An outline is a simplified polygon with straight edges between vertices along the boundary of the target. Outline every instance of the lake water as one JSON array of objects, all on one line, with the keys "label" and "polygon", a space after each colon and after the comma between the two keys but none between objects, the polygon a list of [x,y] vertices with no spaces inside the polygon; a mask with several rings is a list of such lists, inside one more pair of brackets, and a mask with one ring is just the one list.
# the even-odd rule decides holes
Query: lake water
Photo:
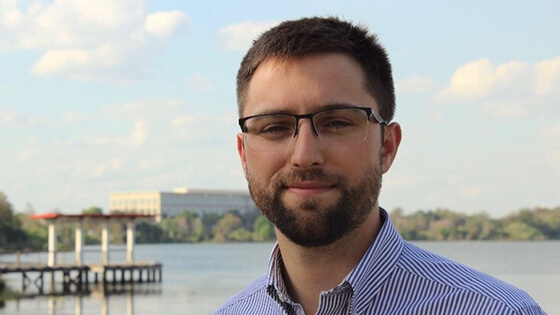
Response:
[{"label": "lake water", "polygon": [[[87,296],[44,297],[8,301],[0,311],[0,315],[34,315],[38,314],[61,315],[102,315],[115,314],[120,315],[175,314],[190,315],[209,314],[224,301],[251,281],[265,272],[272,243],[246,243],[242,244],[180,244],[136,245],[135,259],[141,261],[158,261],[163,263],[163,282],[154,284],[134,285],[133,292],[125,292],[107,297],[94,290]],[[551,315],[560,314],[560,242],[418,242],[419,246],[461,262],[513,284],[525,290]],[[5,279],[12,288],[19,290],[21,286],[21,275],[11,275]],[[124,261],[122,253],[111,254],[111,261]],[[94,262],[99,253],[88,253],[85,261]],[[59,259],[73,260],[70,254]],[[27,259],[37,261],[36,257],[27,257]],[[0,257],[1,262],[11,257]]]}]

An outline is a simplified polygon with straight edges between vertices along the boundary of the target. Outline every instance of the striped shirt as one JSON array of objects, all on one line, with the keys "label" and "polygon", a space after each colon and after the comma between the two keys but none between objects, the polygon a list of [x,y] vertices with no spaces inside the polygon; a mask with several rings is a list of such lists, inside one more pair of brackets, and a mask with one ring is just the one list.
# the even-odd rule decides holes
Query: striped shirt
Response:
[{"label": "striped shirt", "polygon": [[[342,314],[424,315],[445,314],[461,315],[466,314],[486,315],[497,314],[503,315],[546,314],[528,294],[521,290],[490,276],[417,247],[401,238],[385,211],[381,210],[384,221],[381,231],[362,259],[338,286],[327,292],[321,292],[317,314],[325,315]],[[258,279],[221,306],[213,315],[281,314],[294,315],[304,315],[301,305],[291,300],[281,275],[283,266],[281,254],[277,244],[271,255],[267,274]]]}]

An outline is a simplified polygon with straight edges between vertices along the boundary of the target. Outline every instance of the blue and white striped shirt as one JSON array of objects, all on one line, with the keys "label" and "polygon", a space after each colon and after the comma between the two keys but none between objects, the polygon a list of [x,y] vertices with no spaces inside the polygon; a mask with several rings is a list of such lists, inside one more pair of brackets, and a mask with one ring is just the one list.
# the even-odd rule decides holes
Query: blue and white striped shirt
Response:
[{"label": "blue and white striped shirt", "polygon": [[[358,264],[347,276],[340,285],[327,292],[321,294],[317,314],[326,315],[340,314],[427,315],[441,314],[466,315],[546,314],[532,298],[523,291],[490,276],[417,247],[401,238],[385,211],[381,210],[385,220],[382,228],[375,241]],[[213,315],[281,314],[304,315],[303,308],[291,300],[281,275],[282,261],[280,250],[276,244],[272,253],[267,274],[258,279],[221,306]]]}]

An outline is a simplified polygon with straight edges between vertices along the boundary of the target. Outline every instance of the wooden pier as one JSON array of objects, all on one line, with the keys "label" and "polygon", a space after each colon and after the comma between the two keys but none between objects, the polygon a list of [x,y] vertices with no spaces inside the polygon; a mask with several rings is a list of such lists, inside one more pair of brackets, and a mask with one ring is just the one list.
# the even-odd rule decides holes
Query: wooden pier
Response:
[{"label": "wooden pier", "polygon": [[[22,265],[18,266],[14,265],[0,265],[0,274],[20,273],[22,277],[21,288],[23,292],[27,291],[33,286],[39,295],[61,291],[56,289],[57,279],[61,279],[62,289],[61,293],[72,293],[76,292],[89,291],[91,284],[107,286],[111,285],[158,282],[162,281],[162,263],[147,263],[137,262],[130,264],[118,264],[100,265],[96,264],[86,265],[60,265],[54,266]],[[51,288],[46,288],[46,282],[49,282]]]},{"label": "wooden pier", "polygon": [[[154,216],[129,214],[107,215],[98,214],[78,215],[44,214],[36,216],[33,218],[45,220],[49,226],[48,260],[46,264],[36,263],[22,263],[18,254],[14,263],[0,263],[0,275],[17,273],[21,274],[22,293],[33,290],[32,295],[46,295],[87,294],[90,290],[90,285],[102,286],[104,293],[108,287],[128,284],[162,282],[162,264],[158,262],[142,262],[134,260],[135,219],[150,218]],[[56,223],[61,220],[77,222],[74,258],[74,264],[57,263],[56,236]],[[83,262],[83,241],[82,222],[85,220],[101,221],[102,227],[101,264],[96,264]],[[118,220],[127,224],[127,245],[125,262],[110,262],[108,226],[109,220]],[[58,289],[57,283],[62,285],[62,290]],[[47,281],[50,288],[46,287]]]}]

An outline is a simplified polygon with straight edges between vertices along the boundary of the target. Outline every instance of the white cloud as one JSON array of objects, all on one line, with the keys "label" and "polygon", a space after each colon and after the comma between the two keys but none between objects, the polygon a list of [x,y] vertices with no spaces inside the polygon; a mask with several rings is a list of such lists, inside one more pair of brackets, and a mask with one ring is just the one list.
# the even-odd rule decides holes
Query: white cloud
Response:
[{"label": "white cloud", "polygon": [[433,83],[431,79],[432,78],[415,75],[406,78],[397,83],[396,86],[397,92],[401,93],[405,93],[409,92],[414,93],[420,93],[428,91],[433,87]]},{"label": "white cloud", "polygon": [[7,111],[0,111],[0,122],[2,122],[4,124],[11,124],[17,121],[17,115],[15,112]]},{"label": "white cloud", "polygon": [[545,95],[556,92],[557,94],[560,87],[560,56],[556,57],[558,58],[543,61],[536,65],[536,70],[537,80],[535,88],[535,93],[538,95]]},{"label": "white cloud", "polygon": [[189,77],[186,81],[186,87],[188,91],[195,92],[211,92],[216,90],[217,88],[212,80],[209,76],[197,73]]},{"label": "white cloud", "polygon": [[47,75],[59,73],[61,74],[68,73],[68,75],[72,77],[83,78],[84,72],[80,71],[76,72],[75,69],[79,69],[92,63],[93,59],[98,59],[93,57],[89,51],[73,49],[74,50],[50,50],[45,53],[33,67],[33,73],[40,75]]},{"label": "white cloud", "polygon": [[482,105],[489,116],[500,119],[521,117],[528,114],[542,113],[558,110],[556,105],[560,98],[560,56],[553,59],[543,61],[534,65],[519,61],[511,61],[500,64],[493,64],[489,59],[482,59],[470,62],[458,68],[452,76],[447,87],[437,95],[437,100],[442,103],[459,103],[478,104]]},{"label": "white cloud", "polygon": [[25,147],[24,147],[18,152],[16,157],[16,161],[21,162],[31,161],[36,159],[41,156],[43,152],[41,147],[40,146],[40,145],[36,139],[31,139],[26,142]]},{"label": "white cloud", "polygon": [[182,101],[174,100],[147,100],[117,104],[107,106],[102,109],[103,113],[120,119],[148,119],[152,120],[161,117],[167,118],[167,115],[174,116],[182,108],[187,107]]},{"label": "white cloud", "polygon": [[538,135],[540,140],[539,145],[544,149],[543,158],[546,163],[559,172],[560,172],[560,121],[553,124],[542,128],[540,134]]},{"label": "white cloud", "polygon": [[100,147],[129,148],[148,149],[152,151],[159,147],[163,150],[168,150],[166,146],[174,148],[179,142],[204,143],[211,143],[218,138],[229,136],[237,131],[235,121],[232,117],[236,117],[235,108],[228,112],[223,112],[219,114],[209,113],[202,108],[177,100],[172,99],[168,100],[154,99],[113,105],[103,108],[104,121],[112,125],[126,126],[99,134],[82,137],[84,144]]},{"label": "white cloud", "polygon": [[[12,178],[56,178],[61,182],[74,182],[75,186],[67,188],[75,195],[93,183],[83,179],[96,178],[96,183],[101,183],[97,189],[105,194],[116,189],[131,189],[143,185],[150,189],[163,189],[172,181],[182,185],[185,178],[184,169],[193,165],[192,160],[199,157],[202,161],[197,165],[206,165],[206,170],[194,167],[190,173],[197,173],[188,178],[201,178],[207,170],[225,163],[222,152],[209,156],[199,153],[195,146],[202,142],[213,142],[220,150],[224,148],[216,134],[227,136],[232,134],[224,132],[221,118],[199,113],[185,102],[161,99],[152,99],[108,106],[98,113],[79,113],[69,112],[56,119],[41,115],[26,117],[17,120],[25,123],[25,132],[33,136],[26,138],[10,153],[4,155],[14,167],[23,171],[3,178],[7,183]],[[72,131],[63,133],[53,132],[52,125],[65,123]],[[189,133],[189,137],[178,137],[177,132]],[[31,181],[24,181],[29,191]],[[232,112],[222,114],[231,118]],[[236,156],[232,152],[230,161]]]},{"label": "white cloud", "polygon": [[75,123],[87,120],[88,116],[84,114],[76,112],[69,112],[61,116],[60,121],[60,122],[65,123]]},{"label": "white cloud", "polygon": [[219,33],[222,39],[222,44],[225,49],[232,50],[246,50],[257,37],[265,31],[278,23],[276,22],[270,21],[268,22],[262,22],[258,23],[254,22],[245,22],[234,24],[219,30]]},{"label": "white cloud", "polygon": [[208,126],[212,123],[211,119],[208,115],[196,114],[184,114],[174,117],[172,120],[171,126],[173,129],[173,137],[179,139],[183,140],[188,139],[195,139],[199,137],[203,132],[204,126]]},{"label": "white cloud", "polygon": [[31,3],[20,4],[16,1],[5,2],[0,18],[3,22],[4,29],[0,37],[0,41],[13,49],[35,50],[41,53],[41,57],[33,67],[33,73],[43,76],[60,76],[82,80],[106,79],[111,80],[132,80],[149,69],[149,64],[160,47],[178,30],[179,26],[187,22],[187,17],[184,13],[177,11],[151,13],[146,12],[146,0],[130,0],[122,1],[104,0],[88,1],[56,0],[52,2],[35,1]]},{"label": "white cloud", "polygon": [[147,132],[145,124],[143,120],[138,120],[135,124],[135,128],[131,138],[131,141],[133,145],[138,146],[144,144],[146,140],[147,136]]},{"label": "white cloud", "polygon": [[148,15],[145,22],[145,28],[148,33],[153,35],[158,38],[163,39],[167,38],[172,35],[175,29],[186,20],[185,14],[179,11],[174,11],[170,12],[157,12],[157,13]]},{"label": "white cloud", "polygon": [[27,115],[20,112],[0,110],[0,124],[4,127],[8,126],[15,127],[20,130],[39,128],[51,127],[55,125],[76,123],[88,120],[88,116],[84,114],[76,112],[68,112],[59,116],[53,117],[53,114],[31,115]]},{"label": "white cloud", "polygon": [[487,59],[482,59],[470,62],[456,70],[452,77],[448,87],[441,93],[441,97],[452,99],[476,99],[489,96],[497,90],[509,87],[527,72],[528,65],[518,61],[513,61],[498,65],[494,65]]},{"label": "white cloud", "polygon": [[518,117],[522,117],[530,112],[530,109],[526,101],[521,101],[508,99],[506,100],[502,100],[490,101],[484,102],[485,110],[486,114],[493,118],[502,119],[510,119]]}]

